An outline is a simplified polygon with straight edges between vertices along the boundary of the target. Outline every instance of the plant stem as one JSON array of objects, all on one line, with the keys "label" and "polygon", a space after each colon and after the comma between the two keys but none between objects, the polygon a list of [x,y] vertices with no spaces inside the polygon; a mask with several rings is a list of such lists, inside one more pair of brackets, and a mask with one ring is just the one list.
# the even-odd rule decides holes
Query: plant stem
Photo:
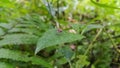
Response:
[{"label": "plant stem", "polygon": [[85,53],[84,52],[84,56],[85,54],[86,56],[89,51],[93,46],[93,44],[96,40],[100,34],[102,32],[103,28],[101,28],[94,38],[93,40],[88,47]]},{"label": "plant stem", "polygon": [[111,42],[112,43],[114,48],[115,48],[118,53],[120,53],[120,51],[117,47],[116,44],[113,39],[111,35],[104,29],[104,30],[109,38],[110,38]]},{"label": "plant stem", "polygon": [[71,62],[72,61],[68,61],[68,62],[70,66],[70,68],[73,68]]},{"label": "plant stem", "polygon": [[56,24],[56,28],[58,28],[59,30],[60,26],[59,28],[59,23],[56,18],[56,17],[53,16],[52,11],[50,4],[51,3],[47,0],[49,10],[52,17],[52,19],[55,23]]}]

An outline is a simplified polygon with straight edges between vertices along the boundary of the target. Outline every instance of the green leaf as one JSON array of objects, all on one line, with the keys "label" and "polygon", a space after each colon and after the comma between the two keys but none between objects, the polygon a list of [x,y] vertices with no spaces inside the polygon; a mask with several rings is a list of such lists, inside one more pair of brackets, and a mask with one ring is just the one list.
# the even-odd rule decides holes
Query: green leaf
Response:
[{"label": "green leaf", "polygon": [[68,61],[70,61],[72,57],[74,54],[74,53],[71,49],[70,47],[66,46],[62,48],[60,48],[61,55],[62,53],[63,55],[66,59]]},{"label": "green leaf", "polygon": [[0,27],[4,28],[5,29],[9,29],[13,27],[13,23],[0,23]]},{"label": "green leaf", "polygon": [[59,65],[65,64],[69,61],[68,60],[67,61],[65,57],[62,57],[56,60],[58,61],[56,63]]},{"label": "green leaf", "polygon": [[103,26],[99,24],[89,24],[91,25],[87,25],[83,30],[83,32],[87,32],[94,29],[98,29],[103,28]]},{"label": "green leaf", "polygon": [[38,37],[34,35],[24,34],[12,34],[4,36],[2,40],[0,40],[0,47],[6,45],[11,45],[18,44],[16,45],[25,44],[36,44],[36,43],[38,39]]},{"label": "green leaf", "polygon": [[23,52],[13,50],[5,49],[0,49],[0,58],[3,59],[1,58],[8,59],[9,59],[17,61],[27,62],[31,62],[33,64],[37,65],[41,65],[45,67],[51,68],[51,66],[48,62],[44,60],[39,57],[35,56],[30,56],[30,54],[26,52],[23,53]]},{"label": "green leaf", "polygon": [[45,33],[38,41],[37,46],[35,52],[35,54],[39,52],[41,50],[47,47],[54,46],[54,45],[66,43],[71,42],[78,40],[80,40],[84,38],[84,37],[78,34],[71,33],[67,31],[58,32],[57,29],[53,29],[49,30],[46,32]]},{"label": "green leaf", "polygon": [[85,66],[89,65],[91,63],[87,61],[87,59],[88,57],[83,55],[79,55],[79,59],[76,63],[76,68],[83,68]]},{"label": "green leaf", "polygon": [[106,8],[116,9],[120,10],[120,8],[115,6],[108,5],[99,3],[94,1],[95,0],[90,0],[92,3],[98,6]]},{"label": "green leaf", "polygon": [[12,65],[4,62],[0,62],[0,68],[14,68],[16,67]]},{"label": "green leaf", "polygon": [[1,27],[0,30],[0,35],[4,35],[5,33]]},{"label": "green leaf", "polygon": [[7,32],[12,33],[21,33],[19,32],[23,33],[34,34],[39,34],[39,31],[35,28],[14,28],[10,30]]},{"label": "green leaf", "polygon": [[20,28],[24,27],[29,28],[35,28],[37,26],[29,23],[20,23],[18,24],[14,27]]}]

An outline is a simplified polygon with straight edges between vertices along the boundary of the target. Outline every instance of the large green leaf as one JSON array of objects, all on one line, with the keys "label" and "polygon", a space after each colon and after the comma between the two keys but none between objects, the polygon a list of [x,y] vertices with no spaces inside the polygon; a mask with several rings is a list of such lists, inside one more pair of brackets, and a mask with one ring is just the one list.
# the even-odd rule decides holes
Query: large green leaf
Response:
[{"label": "large green leaf", "polygon": [[72,42],[78,40],[82,40],[80,39],[85,38],[79,34],[78,34],[71,33],[67,31],[58,32],[57,29],[52,29],[50,30],[49,30],[46,32],[45,33],[38,41],[37,46],[35,53],[35,54],[39,52],[41,49],[52,46],[59,44],[67,43],[68,42]]},{"label": "large green leaf", "polygon": [[26,52],[27,53],[23,52],[25,53],[18,51],[6,49],[0,49],[0,58],[3,59],[1,58],[8,59],[9,59],[17,61],[27,62],[31,62],[33,64],[37,65],[41,65],[48,68],[51,68],[51,65],[47,62],[39,57],[35,56],[30,56],[30,54]]}]

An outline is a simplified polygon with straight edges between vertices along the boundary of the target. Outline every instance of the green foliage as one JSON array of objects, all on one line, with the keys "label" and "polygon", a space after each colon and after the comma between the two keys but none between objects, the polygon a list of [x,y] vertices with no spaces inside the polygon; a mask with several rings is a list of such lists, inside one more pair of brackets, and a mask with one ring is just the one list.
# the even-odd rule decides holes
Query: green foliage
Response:
[{"label": "green foliage", "polygon": [[[40,33],[39,35],[40,31],[45,30],[46,27],[42,26],[42,28],[40,24],[45,25],[41,23],[43,23],[43,22],[39,20],[41,19],[37,18],[37,17],[36,15],[36,19],[32,20],[32,19],[24,21],[22,20],[24,19],[20,19],[19,21],[19,19],[16,21],[10,21],[10,23],[0,23],[1,31],[1,39],[0,44],[1,42],[0,46],[9,45],[15,45],[18,44],[16,45],[25,44],[36,44],[38,39],[40,35]],[[31,16],[25,16],[27,17],[23,17],[23,18],[27,18]],[[37,19],[38,20],[40,21],[38,23]],[[36,23],[34,23],[35,20]],[[42,29],[39,29],[40,28]]]},{"label": "green foliage", "polygon": [[[23,17],[19,19],[18,19],[15,21],[9,21],[9,23],[0,23],[1,33],[0,39],[1,37],[0,43],[0,47],[5,47],[9,45],[11,46],[12,45],[17,45],[17,48],[19,44],[22,48],[25,48],[20,45],[35,45],[37,43],[38,39],[41,35],[39,33],[46,30],[47,26],[44,26],[43,21],[42,22],[40,18],[36,16],[34,19],[35,20],[28,18],[30,19],[26,19],[27,18],[31,16],[27,16]],[[45,67],[51,67],[50,64],[46,63],[47,62],[43,60],[38,57],[34,56],[33,57],[29,57],[29,54],[28,53],[22,54],[22,52],[14,51],[6,49],[2,49],[1,50],[0,49],[1,55],[0,58],[9,59],[17,61],[30,62],[35,65],[41,65]],[[25,22],[24,20],[25,18],[26,20]],[[43,26],[41,27],[41,23]],[[41,29],[39,29],[37,28],[41,28]],[[1,54],[3,54],[4,52],[4,55]],[[37,23],[34,23],[35,22]],[[46,65],[47,64],[49,65]]]},{"label": "green foliage", "polygon": [[1,62],[0,62],[0,68],[14,68],[16,67],[7,63]]},{"label": "green foliage", "polygon": [[87,56],[81,55],[80,54],[79,59],[76,63],[76,68],[82,68],[87,65],[89,65],[89,62],[87,60]]},{"label": "green foliage", "polygon": [[113,1],[115,0],[0,0],[0,68],[119,68],[120,66],[120,60],[119,62],[120,56],[120,38],[120,27],[119,29],[120,23],[119,25],[120,19],[120,14],[119,10],[120,2],[119,0]]},{"label": "green foliage", "polygon": [[30,62],[32,63],[30,64],[43,65],[45,67],[47,67],[51,68],[50,64],[49,64],[44,60],[39,57],[34,56],[30,56],[30,54],[28,53],[24,53],[17,51],[6,49],[0,49],[0,58],[11,59],[17,61]]},{"label": "green foliage", "polygon": [[62,48],[61,49],[60,47],[59,52],[63,54],[63,55],[66,59],[68,62],[73,58],[71,57],[75,54],[74,53],[68,46]]},{"label": "green foliage", "polygon": [[39,52],[41,49],[55,45],[60,44],[66,43],[69,42],[73,42],[74,41],[83,39],[83,36],[78,34],[71,33],[67,31],[58,32],[60,31],[56,29],[52,29],[50,30],[49,30],[46,32],[45,33],[38,41],[37,46],[35,53]]},{"label": "green foliage", "polygon": [[[95,55],[98,57],[96,58],[96,62],[95,62],[96,67],[98,67],[98,68],[109,68],[110,67],[109,65],[110,65],[110,63],[112,61],[112,59],[108,59],[111,58],[112,55],[112,51],[110,51],[111,43],[109,41],[102,44],[102,45],[100,44],[99,43],[95,46],[95,50],[97,50],[98,52],[97,51]],[[100,54],[99,52],[101,52]],[[104,51],[106,51],[104,52]],[[99,47],[99,48],[98,47]],[[98,53],[99,53],[99,54]],[[98,65],[99,64],[99,65]]]},{"label": "green foliage", "polygon": [[0,42],[1,43],[0,46],[10,45],[14,45],[27,44],[36,44],[36,43],[38,39],[38,37],[34,35],[22,34],[10,34],[12,35],[7,35],[3,37],[3,38]]}]

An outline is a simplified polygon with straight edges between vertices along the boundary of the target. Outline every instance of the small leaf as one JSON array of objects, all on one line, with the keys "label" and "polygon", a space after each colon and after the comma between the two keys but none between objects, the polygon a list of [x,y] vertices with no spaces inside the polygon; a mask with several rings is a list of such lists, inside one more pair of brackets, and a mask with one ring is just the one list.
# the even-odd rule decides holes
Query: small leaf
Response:
[{"label": "small leaf", "polygon": [[78,40],[80,40],[84,38],[84,37],[79,34],[69,33],[71,32],[66,31],[58,32],[57,29],[52,29],[50,30],[49,30],[46,32],[45,33],[38,41],[37,46],[35,52],[35,54],[39,52],[41,50],[47,47],[54,46],[54,45],[66,43],[71,42]]},{"label": "small leaf", "polygon": [[70,61],[72,57],[74,54],[74,52],[69,48],[71,47],[66,46],[62,48],[60,48],[61,55],[62,53],[63,55],[66,59],[68,61]]},{"label": "small leaf", "polygon": [[83,30],[83,34],[85,32],[91,31],[90,30],[103,28],[103,26],[99,24],[89,24],[91,25],[87,25]]},{"label": "small leaf", "polygon": [[99,24],[91,24],[87,26],[86,31],[93,30],[91,29],[103,28],[103,26]]}]

